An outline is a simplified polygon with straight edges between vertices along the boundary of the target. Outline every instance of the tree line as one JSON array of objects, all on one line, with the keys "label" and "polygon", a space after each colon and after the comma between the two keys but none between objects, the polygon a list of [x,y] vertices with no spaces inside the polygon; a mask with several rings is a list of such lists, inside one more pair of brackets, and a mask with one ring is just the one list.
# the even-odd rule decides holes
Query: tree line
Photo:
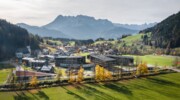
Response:
[{"label": "tree line", "polygon": [[14,25],[10,23],[5,20],[1,20],[0,18],[0,61],[2,60],[6,60],[11,58],[15,56],[15,53],[18,48],[25,48],[27,46],[31,46],[31,49],[35,49],[39,48],[39,44],[41,40],[41,38],[40,37],[36,35],[36,36],[33,35],[28,33],[28,31],[18,26]]}]

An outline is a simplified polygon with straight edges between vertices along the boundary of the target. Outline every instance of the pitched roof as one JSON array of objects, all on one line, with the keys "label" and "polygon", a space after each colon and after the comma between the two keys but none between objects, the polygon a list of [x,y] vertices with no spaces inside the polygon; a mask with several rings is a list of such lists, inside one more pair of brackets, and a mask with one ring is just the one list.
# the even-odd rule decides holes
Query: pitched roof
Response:
[{"label": "pitched roof", "polygon": [[51,74],[42,72],[28,71],[17,71],[15,72],[16,76],[21,77],[25,77],[23,76],[29,77],[34,76],[34,75],[38,77],[39,76],[54,76],[56,74]]},{"label": "pitched roof", "polygon": [[41,71],[52,71],[50,70],[54,67],[51,66],[48,66],[44,65],[41,69]]}]

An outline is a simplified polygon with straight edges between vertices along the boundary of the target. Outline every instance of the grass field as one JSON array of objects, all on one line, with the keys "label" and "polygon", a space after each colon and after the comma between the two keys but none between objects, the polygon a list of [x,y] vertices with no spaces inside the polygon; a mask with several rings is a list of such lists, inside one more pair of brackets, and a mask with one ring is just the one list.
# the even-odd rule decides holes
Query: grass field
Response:
[{"label": "grass field", "polygon": [[48,41],[54,43],[56,43],[58,45],[62,45],[62,42],[58,40],[53,40],[47,39],[49,40],[44,40],[44,42]]},{"label": "grass field", "polygon": [[144,34],[134,34],[136,35],[129,36],[125,38],[121,39],[124,41],[125,41],[126,45],[131,46],[132,44],[133,43],[134,43],[141,40],[141,36]]},{"label": "grass field", "polygon": [[180,81],[179,76],[180,78],[180,73],[174,73],[170,74],[166,74],[157,76],[153,76],[145,78],[128,80],[121,81],[117,82],[109,83],[90,84],[78,85],[65,86],[59,87],[55,87],[38,90],[21,91],[15,92],[0,92],[0,96],[1,100],[14,100],[12,99],[19,100],[59,100],[109,100],[179,100],[180,96],[180,85]]},{"label": "grass field", "polygon": [[0,72],[0,85],[4,83],[5,82],[7,78],[9,73],[10,73],[10,69],[1,69]]},{"label": "grass field", "polygon": [[[153,55],[146,55],[144,56],[138,56],[142,61],[143,62],[147,62],[149,64],[155,65],[156,62],[158,66],[172,66],[172,63],[175,58],[176,57],[171,56],[167,56]],[[133,61],[136,61],[137,56],[132,55],[128,55],[126,56],[130,56],[134,57],[135,60]]]}]

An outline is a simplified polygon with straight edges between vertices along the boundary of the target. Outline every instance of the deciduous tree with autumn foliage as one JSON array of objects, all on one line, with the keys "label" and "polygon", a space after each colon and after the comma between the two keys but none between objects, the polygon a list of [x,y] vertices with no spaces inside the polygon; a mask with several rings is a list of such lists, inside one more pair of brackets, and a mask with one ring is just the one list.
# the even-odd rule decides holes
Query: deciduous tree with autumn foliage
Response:
[{"label": "deciduous tree with autumn foliage", "polygon": [[38,80],[36,76],[35,75],[33,76],[32,77],[30,81],[30,85],[33,87],[36,87],[38,83]]},{"label": "deciduous tree with autumn foliage", "polygon": [[95,70],[95,80],[98,80],[96,81],[100,80],[100,66],[98,65],[96,65]]},{"label": "deciduous tree with autumn foliage", "polygon": [[78,83],[83,81],[84,77],[83,78],[84,73],[84,69],[85,68],[81,67],[80,68],[78,71],[78,76],[76,81],[78,82]]},{"label": "deciduous tree with autumn foliage", "polygon": [[59,68],[57,71],[57,73],[56,80],[60,82],[61,80],[62,74],[62,70]]},{"label": "deciduous tree with autumn foliage", "polygon": [[75,76],[75,75],[70,69],[69,80],[69,81],[67,82],[72,83],[76,81]]},{"label": "deciduous tree with autumn foliage", "polygon": [[112,78],[112,73],[103,67],[102,67],[98,65],[96,65],[95,70],[95,80],[98,81],[111,80]]},{"label": "deciduous tree with autumn foliage", "polygon": [[138,64],[137,69],[136,75],[137,74],[138,75],[142,75],[149,72],[148,71],[147,63],[143,62],[145,63],[142,63]]}]

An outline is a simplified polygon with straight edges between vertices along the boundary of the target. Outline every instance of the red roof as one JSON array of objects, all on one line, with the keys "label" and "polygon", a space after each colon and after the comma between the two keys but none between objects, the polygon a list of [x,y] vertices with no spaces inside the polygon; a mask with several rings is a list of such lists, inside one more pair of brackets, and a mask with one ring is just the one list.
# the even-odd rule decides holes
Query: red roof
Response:
[{"label": "red roof", "polygon": [[26,77],[31,76],[35,76],[33,75],[38,76],[54,76],[55,74],[44,73],[42,72],[28,71],[16,71],[16,76],[20,77],[24,76],[28,76]]}]

